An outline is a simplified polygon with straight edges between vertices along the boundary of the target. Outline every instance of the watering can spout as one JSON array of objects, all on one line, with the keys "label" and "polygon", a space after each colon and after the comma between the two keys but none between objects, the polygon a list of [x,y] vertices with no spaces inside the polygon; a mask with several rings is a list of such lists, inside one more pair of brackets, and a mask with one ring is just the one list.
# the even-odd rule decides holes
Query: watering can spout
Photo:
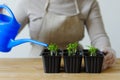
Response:
[{"label": "watering can spout", "polygon": [[35,40],[29,39],[22,39],[16,40],[10,39],[10,41],[8,45],[8,48],[11,48],[24,43],[29,42],[42,46],[47,47],[49,45],[43,42],[40,42]]}]

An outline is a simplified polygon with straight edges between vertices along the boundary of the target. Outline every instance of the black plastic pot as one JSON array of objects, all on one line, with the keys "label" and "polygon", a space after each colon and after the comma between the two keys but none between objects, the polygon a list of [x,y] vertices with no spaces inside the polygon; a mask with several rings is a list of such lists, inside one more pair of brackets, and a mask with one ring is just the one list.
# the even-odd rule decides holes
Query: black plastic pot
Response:
[{"label": "black plastic pot", "polygon": [[58,56],[53,55],[53,56],[50,55],[50,51],[46,49],[42,52],[42,57],[44,70],[45,73],[59,73],[60,71],[61,55],[60,53],[61,53],[60,49],[58,52],[59,53]]},{"label": "black plastic pot", "polygon": [[103,56],[104,58],[103,52],[102,54],[99,50],[97,53],[97,56],[89,56],[89,54],[88,50],[84,50],[83,53],[84,51],[84,62],[85,68],[85,72],[90,73],[101,73],[103,61]]},{"label": "black plastic pot", "polygon": [[64,50],[63,53],[64,65],[64,69],[66,73],[80,73],[81,69],[82,57],[82,56],[80,52],[78,50],[77,55],[68,56],[67,53],[68,55],[67,50]]}]

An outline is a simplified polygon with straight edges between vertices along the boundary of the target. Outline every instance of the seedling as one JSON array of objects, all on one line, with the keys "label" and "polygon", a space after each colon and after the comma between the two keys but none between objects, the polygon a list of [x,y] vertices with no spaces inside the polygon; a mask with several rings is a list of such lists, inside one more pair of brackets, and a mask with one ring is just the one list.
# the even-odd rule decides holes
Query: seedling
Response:
[{"label": "seedling", "polygon": [[77,49],[79,44],[76,42],[72,43],[70,43],[67,45],[68,55],[69,56],[70,56],[76,53],[77,51]]},{"label": "seedling", "polygon": [[96,56],[97,54],[96,53],[98,49],[93,46],[88,46],[89,49],[88,50],[90,54],[90,56]]},{"label": "seedling", "polygon": [[57,54],[58,46],[55,44],[51,43],[50,45],[49,43],[48,50],[50,50],[50,55],[52,56],[54,53],[56,57],[58,53]]}]

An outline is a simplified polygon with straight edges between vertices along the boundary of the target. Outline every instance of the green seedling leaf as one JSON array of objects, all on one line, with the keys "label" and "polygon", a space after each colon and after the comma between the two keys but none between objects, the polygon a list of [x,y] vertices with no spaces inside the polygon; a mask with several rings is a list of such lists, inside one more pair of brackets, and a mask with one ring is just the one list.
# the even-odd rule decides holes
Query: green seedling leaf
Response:
[{"label": "green seedling leaf", "polygon": [[89,49],[88,50],[90,54],[90,56],[96,56],[96,53],[98,49],[93,46],[88,46]]},{"label": "green seedling leaf", "polygon": [[77,52],[78,44],[79,46],[78,42],[73,42],[75,43],[70,43],[67,45],[68,55],[69,56],[70,56],[76,53]]},{"label": "green seedling leaf", "polygon": [[58,46],[55,44],[51,43],[50,45],[49,43],[48,50],[50,50],[51,57],[54,53],[57,57],[57,54]]}]

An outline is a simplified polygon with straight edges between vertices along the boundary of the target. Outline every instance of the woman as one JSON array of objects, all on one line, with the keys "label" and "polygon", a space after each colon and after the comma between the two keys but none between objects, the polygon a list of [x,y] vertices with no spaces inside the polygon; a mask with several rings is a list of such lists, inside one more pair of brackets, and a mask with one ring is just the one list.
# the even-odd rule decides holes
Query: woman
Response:
[{"label": "woman", "polygon": [[[57,44],[61,48],[65,48],[65,47],[68,43],[82,40],[84,37],[84,29],[86,28],[87,30],[91,41],[91,45],[92,45],[103,51],[104,51],[105,55],[104,58],[103,69],[106,69],[112,65],[115,61],[115,53],[113,49],[111,47],[109,39],[105,31],[98,3],[96,0],[17,0],[17,2],[13,11],[16,18],[21,24],[21,30],[23,29],[26,24],[28,24],[31,38],[37,40],[45,42],[49,44],[49,43],[53,42]],[[41,51],[42,51],[43,47],[36,45],[32,44],[31,55],[36,57],[39,56]]]}]

